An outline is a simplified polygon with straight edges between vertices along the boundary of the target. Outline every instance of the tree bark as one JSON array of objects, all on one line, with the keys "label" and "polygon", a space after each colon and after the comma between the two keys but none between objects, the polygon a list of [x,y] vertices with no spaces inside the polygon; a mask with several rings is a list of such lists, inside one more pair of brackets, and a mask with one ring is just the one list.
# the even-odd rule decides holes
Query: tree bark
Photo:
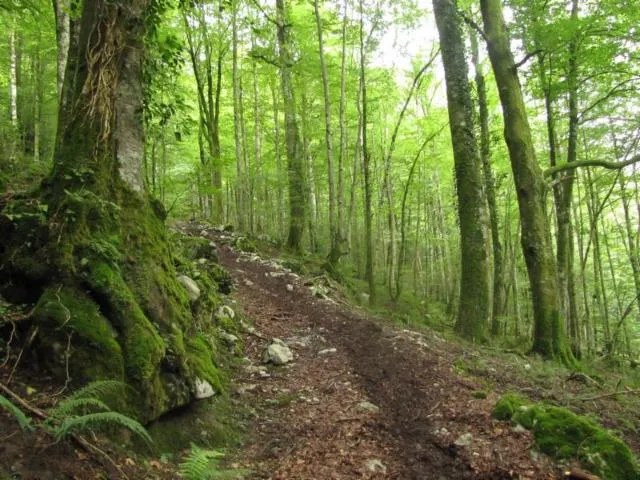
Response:
[{"label": "tree bark", "polygon": [[474,131],[473,108],[470,92],[462,31],[455,2],[451,0],[433,0],[434,13],[439,33],[446,83],[449,120],[454,157],[458,215],[460,231],[461,276],[460,281],[460,300],[455,330],[462,336],[472,341],[481,342],[486,341],[486,331],[490,314],[488,239],[486,235],[486,199],[484,195],[482,173],[482,164]]},{"label": "tree bark", "polygon": [[56,23],[57,58],[57,85],[59,100],[62,96],[62,94],[66,69],[67,59],[69,53],[70,35],[70,21],[69,14],[70,4],[69,0],[53,0],[53,5]]},{"label": "tree bark", "polygon": [[279,63],[284,104],[285,124],[285,142],[288,167],[289,197],[289,229],[287,243],[288,248],[294,251],[301,251],[307,207],[304,165],[304,161],[298,123],[296,116],[296,104],[292,84],[291,74],[292,59],[290,50],[291,46],[290,27],[286,10],[285,0],[276,0],[277,20],[277,35],[279,50]]},{"label": "tree bark", "polygon": [[536,161],[532,138],[517,72],[510,46],[500,0],[480,0],[489,54],[499,91],[504,117],[506,142],[508,147],[517,193],[521,223],[521,242],[528,273],[534,311],[534,330],[532,352],[570,364],[575,361],[566,341],[564,323],[561,312],[555,260],[553,254],[550,231],[545,214],[544,197],[545,186],[542,172]]}]

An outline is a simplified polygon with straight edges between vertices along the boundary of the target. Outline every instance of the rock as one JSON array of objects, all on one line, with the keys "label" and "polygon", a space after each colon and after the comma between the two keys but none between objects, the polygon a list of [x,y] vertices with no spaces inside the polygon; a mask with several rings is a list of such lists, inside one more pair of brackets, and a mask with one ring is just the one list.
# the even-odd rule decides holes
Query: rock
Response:
[{"label": "rock", "polygon": [[224,342],[231,346],[235,345],[239,340],[240,339],[236,336],[232,334],[230,334],[224,331],[220,331],[219,336]]},{"label": "rock", "polygon": [[376,405],[372,403],[367,401],[363,401],[358,404],[358,410],[363,411],[371,412],[375,413],[375,412],[379,411],[379,407]]},{"label": "rock", "polygon": [[457,438],[454,443],[456,446],[460,447],[464,447],[468,446],[472,443],[473,439],[473,437],[471,433],[465,433]]},{"label": "rock", "polygon": [[268,275],[273,278],[276,278],[285,276],[288,273],[284,272],[269,272]]},{"label": "rock", "polygon": [[522,433],[527,432],[527,429],[522,426],[523,425],[517,424],[513,427],[513,429],[512,430],[517,433]]},{"label": "rock", "polygon": [[366,304],[367,306],[370,302],[370,295],[364,292],[359,294],[359,300],[361,304]]},{"label": "rock", "polygon": [[528,371],[529,370],[531,369],[531,365],[527,363],[527,364],[524,365],[524,369]]},{"label": "rock", "polygon": [[276,365],[285,365],[293,360],[293,355],[290,349],[282,340],[278,339],[273,339],[271,344],[267,348],[264,353],[263,358],[263,362],[268,363],[270,362]]},{"label": "rock", "polygon": [[244,281],[243,281],[246,286],[252,286],[254,285],[254,281],[253,283],[252,281],[248,279],[244,279]]},{"label": "rock", "polygon": [[216,394],[212,386],[208,381],[200,379],[201,378],[196,378],[195,383],[195,399],[203,399],[208,398]]},{"label": "rock", "polygon": [[318,352],[318,355],[326,355],[338,352],[336,348],[327,348],[329,349],[324,349]]},{"label": "rock", "polygon": [[177,279],[185,288],[191,301],[195,302],[199,298],[201,293],[200,289],[194,280],[189,277],[185,275],[180,275]]},{"label": "rock", "polygon": [[295,336],[286,339],[285,342],[289,347],[298,348],[307,348],[312,340],[310,336],[300,337]]},{"label": "rock", "polygon": [[293,292],[294,290],[294,288],[292,284],[287,284],[286,286],[286,290],[290,292]]},{"label": "rock", "polygon": [[216,316],[219,317],[225,317],[230,319],[234,319],[235,317],[235,313],[233,309],[227,305],[222,305],[217,309]]},{"label": "rock", "polygon": [[376,473],[386,474],[387,470],[386,466],[383,464],[381,460],[377,459],[368,459],[365,464],[367,469],[367,470],[371,472]]},{"label": "rock", "polygon": [[449,434],[449,430],[444,427],[437,429],[433,433],[438,436],[443,436]]}]

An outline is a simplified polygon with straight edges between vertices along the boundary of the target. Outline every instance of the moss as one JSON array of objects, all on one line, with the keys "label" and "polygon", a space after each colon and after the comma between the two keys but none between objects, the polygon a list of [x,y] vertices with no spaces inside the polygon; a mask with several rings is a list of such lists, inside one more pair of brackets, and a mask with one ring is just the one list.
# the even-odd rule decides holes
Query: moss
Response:
[{"label": "moss", "polygon": [[75,385],[98,379],[124,379],[124,360],[120,346],[116,340],[116,333],[107,320],[100,312],[96,304],[82,290],[67,287],[61,288],[49,287],[41,297],[34,311],[34,319],[42,330],[41,341],[46,344],[48,367],[62,376],[66,375],[66,347],[70,333],[73,341],[69,363],[70,376]]},{"label": "moss", "polygon": [[560,460],[576,458],[586,467],[598,475],[609,480],[637,480],[640,476],[640,470],[632,453],[627,445],[593,420],[586,417],[577,415],[565,408],[536,404],[527,405],[521,397],[513,394],[507,394],[497,404],[493,413],[496,418],[503,420],[510,419],[528,429],[533,431],[536,444],[540,451]]},{"label": "moss", "polygon": [[520,396],[509,392],[500,399],[494,408],[493,412],[493,416],[499,420],[505,420],[503,421],[511,420],[513,416],[521,406],[525,405],[525,400]]},{"label": "moss", "polygon": [[224,382],[222,373],[214,363],[216,353],[211,343],[203,334],[199,334],[186,340],[186,353],[187,363],[189,367],[194,372],[195,377],[208,381],[217,393],[225,391],[223,383]]},{"label": "moss", "polygon": [[232,246],[236,249],[243,251],[243,252],[254,253],[258,250],[257,249],[255,242],[247,237],[241,236],[234,238]]},{"label": "moss", "polygon": [[201,258],[205,258],[217,262],[219,261],[217,247],[208,239],[201,237],[184,236],[184,235],[179,238],[179,247],[182,255],[189,260],[195,260]]}]

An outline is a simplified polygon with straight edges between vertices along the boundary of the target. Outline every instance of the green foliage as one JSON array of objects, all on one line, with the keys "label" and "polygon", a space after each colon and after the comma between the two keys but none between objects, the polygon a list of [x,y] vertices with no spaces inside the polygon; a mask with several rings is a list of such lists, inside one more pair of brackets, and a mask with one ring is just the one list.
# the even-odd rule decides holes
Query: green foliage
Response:
[{"label": "green foliage", "polygon": [[0,407],[6,410],[14,416],[22,430],[33,430],[32,420],[27,416],[16,406],[9,400],[5,396],[0,395]]},{"label": "green foliage", "polygon": [[46,428],[54,436],[59,439],[76,432],[90,431],[106,427],[123,427],[131,431],[151,445],[152,440],[144,427],[134,419],[119,412],[112,410],[107,403],[107,399],[120,395],[129,387],[122,382],[106,380],[92,382],[82,388],[77,390],[71,395],[63,400],[49,411],[49,417],[46,422]]},{"label": "green foliage", "polygon": [[242,475],[247,472],[237,470],[226,470],[220,469],[219,464],[220,460],[225,456],[223,450],[211,450],[203,449],[192,443],[190,453],[184,461],[180,464],[179,469],[180,475],[187,480],[195,480],[226,479],[235,478]]},{"label": "green foliage", "polygon": [[59,439],[67,436],[78,431],[89,431],[105,427],[120,426],[126,428],[140,437],[149,443],[153,443],[145,428],[138,422],[130,417],[117,412],[110,411],[85,414],[78,416],[70,416],[64,419],[61,424],[52,429],[54,436]]},{"label": "green foliage", "polygon": [[511,420],[534,432],[536,444],[540,451],[560,460],[576,458],[592,471],[609,480],[636,480],[640,475],[640,469],[629,447],[621,440],[589,418],[577,415],[565,408],[539,404],[529,404],[521,397],[515,394],[507,394],[500,399],[493,411],[493,416],[501,420]]}]

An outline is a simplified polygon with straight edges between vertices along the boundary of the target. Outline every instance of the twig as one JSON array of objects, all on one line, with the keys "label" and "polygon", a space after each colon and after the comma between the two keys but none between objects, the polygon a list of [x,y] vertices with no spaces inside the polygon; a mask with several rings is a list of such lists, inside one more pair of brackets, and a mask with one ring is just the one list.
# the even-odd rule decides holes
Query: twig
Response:
[{"label": "twig", "polygon": [[636,394],[640,393],[640,389],[628,389],[626,390],[609,393],[593,396],[591,397],[579,398],[579,400],[584,401],[590,401],[604,398],[613,397],[620,395],[632,394]]},{"label": "twig", "polygon": [[12,341],[13,341],[16,330],[16,326],[14,322],[10,322],[12,326],[12,330],[8,341],[6,345],[7,345],[6,356],[4,361],[0,364],[0,368],[5,367],[7,364],[10,358],[11,349]]},{"label": "twig", "polygon": [[74,332],[70,332],[68,336],[67,346],[65,352],[65,369],[66,377],[64,386],[56,393],[51,396],[53,397],[58,396],[67,390],[69,384],[71,379],[69,372],[69,362],[70,356],[71,340]]},{"label": "twig", "polygon": [[22,356],[24,352],[32,343],[38,333],[40,327],[35,327],[30,337],[21,350],[18,356],[7,381],[7,385],[10,383],[21,360]]}]

